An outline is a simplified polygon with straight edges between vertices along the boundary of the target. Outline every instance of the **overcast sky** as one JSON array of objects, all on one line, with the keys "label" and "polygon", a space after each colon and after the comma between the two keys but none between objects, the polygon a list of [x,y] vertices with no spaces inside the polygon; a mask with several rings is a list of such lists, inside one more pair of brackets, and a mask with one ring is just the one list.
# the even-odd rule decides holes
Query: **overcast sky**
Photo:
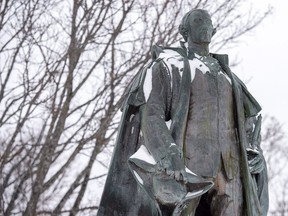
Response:
[{"label": "overcast sky", "polygon": [[238,47],[237,47],[228,55],[238,55],[238,59],[241,60],[240,65],[233,69],[235,73],[241,77],[244,81],[248,81],[247,86],[250,91],[260,103],[262,107],[262,113],[271,115],[276,117],[280,122],[284,124],[284,131],[288,133],[288,66],[287,68],[288,60],[288,24],[288,0],[255,0],[255,7],[263,8],[268,4],[274,7],[273,13],[256,29],[249,36],[242,40]]}]

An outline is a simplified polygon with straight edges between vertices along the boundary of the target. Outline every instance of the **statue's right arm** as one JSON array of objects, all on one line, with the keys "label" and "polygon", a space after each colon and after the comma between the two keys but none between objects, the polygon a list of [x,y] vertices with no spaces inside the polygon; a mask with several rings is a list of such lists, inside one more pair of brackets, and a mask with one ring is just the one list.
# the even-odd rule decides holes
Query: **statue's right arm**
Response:
[{"label": "statue's right arm", "polygon": [[170,112],[169,108],[171,91],[171,79],[168,73],[168,70],[161,61],[153,64],[150,69],[147,70],[143,88],[145,95],[146,103],[140,107],[141,119],[141,129],[144,139],[146,147],[157,162],[169,175],[174,175],[177,180],[180,174],[185,178],[185,169],[180,148],[175,143],[165,122],[169,120]]}]

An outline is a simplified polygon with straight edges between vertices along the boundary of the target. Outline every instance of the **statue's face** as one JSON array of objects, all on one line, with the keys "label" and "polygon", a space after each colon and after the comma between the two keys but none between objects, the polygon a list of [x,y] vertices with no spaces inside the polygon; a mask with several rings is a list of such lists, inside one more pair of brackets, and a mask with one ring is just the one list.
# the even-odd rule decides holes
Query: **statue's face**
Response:
[{"label": "statue's face", "polygon": [[188,30],[188,42],[201,43],[210,43],[213,35],[213,27],[211,18],[209,14],[205,11],[198,10],[193,12],[189,15],[188,22],[189,23]]}]

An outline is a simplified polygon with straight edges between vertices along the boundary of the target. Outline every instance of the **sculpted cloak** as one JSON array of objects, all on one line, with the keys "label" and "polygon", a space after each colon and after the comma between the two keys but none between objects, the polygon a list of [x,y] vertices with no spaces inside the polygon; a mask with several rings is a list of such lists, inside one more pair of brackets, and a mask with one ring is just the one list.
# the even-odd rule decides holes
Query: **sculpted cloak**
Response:
[{"label": "sculpted cloak", "polygon": [[[171,120],[170,131],[165,124],[161,125],[155,124],[155,135],[160,134],[169,138],[164,140],[159,138],[159,142],[175,143],[182,148],[186,126],[187,116],[189,108],[189,91],[191,80],[191,73],[185,48],[166,48],[154,46],[152,50],[153,61],[137,74],[131,84],[127,89],[122,109],[123,114],[121,120],[114,150],[108,174],[98,212],[98,216],[133,216],[137,215],[142,216],[154,216],[161,215],[155,203],[141,187],[137,183],[128,167],[128,158],[136,152],[142,144],[148,147],[152,155],[153,148],[157,149],[157,153],[160,159],[166,152],[164,146],[153,143],[145,143],[141,135],[141,110],[146,101],[149,87],[144,86],[145,82],[152,82],[153,79],[159,79],[161,84],[160,88],[164,89],[163,96],[163,101],[165,104],[164,115],[160,117],[167,121]],[[236,75],[232,73],[228,65],[228,55],[211,54],[213,58],[217,59],[224,72],[231,79],[234,98],[235,116],[239,141],[240,162],[242,183],[244,190],[244,210],[246,216],[254,216],[267,215],[268,207],[268,189],[267,170],[266,166],[261,173],[252,176],[249,171],[246,150],[249,146],[246,133],[245,120],[257,115],[261,109],[258,103],[248,91],[245,86]]]}]

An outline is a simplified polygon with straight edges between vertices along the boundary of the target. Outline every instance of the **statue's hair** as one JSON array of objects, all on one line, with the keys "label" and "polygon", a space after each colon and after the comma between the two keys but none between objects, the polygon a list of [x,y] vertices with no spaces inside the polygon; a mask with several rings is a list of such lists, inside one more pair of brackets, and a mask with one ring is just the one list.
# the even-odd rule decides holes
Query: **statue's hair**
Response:
[{"label": "statue's hair", "polygon": [[194,12],[199,11],[207,13],[209,16],[209,14],[206,10],[200,9],[192,9],[183,16],[181,23],[179,26],[178,30],[180,34],[181,34],[185,41],[186,42],[187,42],[188,32],[189,23],[188,22],[190,15]]}]

